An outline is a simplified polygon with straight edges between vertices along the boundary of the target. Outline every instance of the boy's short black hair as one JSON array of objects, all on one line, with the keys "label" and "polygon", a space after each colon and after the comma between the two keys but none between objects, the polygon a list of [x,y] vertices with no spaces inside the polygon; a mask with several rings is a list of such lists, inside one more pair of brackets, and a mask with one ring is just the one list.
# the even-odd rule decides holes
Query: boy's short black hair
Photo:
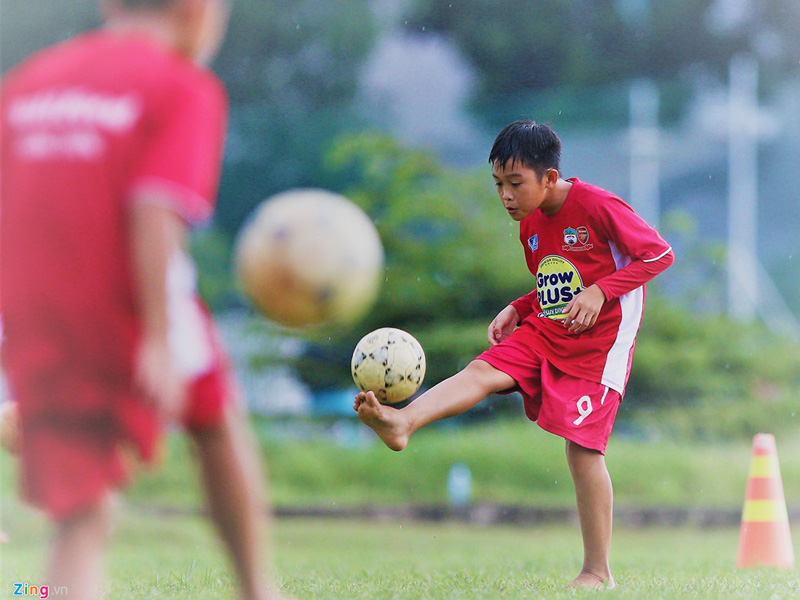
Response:
[{"label": "boy's short black hair", "polygon": [[528,119],[515,121],[504,128],[496,137],[489,156],[489,164],[503,166],[511,159],[513,165],[516,161],[532,169],[541,177],[550,169],[560,170],[561,142],[556,133],[548,126]]}]

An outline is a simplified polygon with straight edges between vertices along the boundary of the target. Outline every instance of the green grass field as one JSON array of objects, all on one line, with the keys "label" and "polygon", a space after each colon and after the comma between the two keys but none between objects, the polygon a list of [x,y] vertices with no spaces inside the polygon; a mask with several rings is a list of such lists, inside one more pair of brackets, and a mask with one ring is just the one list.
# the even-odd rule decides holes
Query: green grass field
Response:
[{"label": "green grass field", "polygon": [[[427,524],[396,520],[280,519],[275,526],[275,566],[281,589],[299,599],[435,599],[554,598],[595,597],[595,592],[561,590],[580,568],[581,540],[576,524],[526,524],[519,526],[482,526],[451,522]],[[468,464],[473,472],[475,500],[533,506],[574,507],[574,494],[564,459],[563,441],[523,421],[502,422],[463,428],[435,428],[421,433],[404,453],[392,453],[359,432],[346,428],[334,436],[330,423],[256,423],[267,465],[276,506],[353,507],[361,504],[380,505],[391,516],[391,506],[446,501],[446,471],[455,460]],[[235,585],[210,524],[196,515],[200,500],[189,449],[181,437],[173,437],[160,470],[143,474],[125,497],[118,528],[108,553],[109,584],[107,598],[130,600],[148,598],[234,599]],[[616,528],[611,560],[619,588],[604,594],[603,598],[646,599],[697,598],[747,600],[800,598],[798,571],[735,570],[738,527],[627,528],[620,523]],[[619,435],[612,438],[608,458],[619,507],[645,506],[741,509],[749,462],[750,439],[705,443],[670,440],[646,442]],[[0,526],[11,539],[0,547],[0,598],[12,598],[13,581],[40,584],[47,539],[47,523],[16,500],[12,459],[0,452]],[[800,448],[796,439],[777,439],[787,502],[794,507],[800,498]],[[796,550],[800,550],[800,528],[792,524]]]},{"label": "green grass field", "polygon": [[[574,493],[564,454],[564,441],[520,417],[465,427],[439,426],[416,433],[405,452],[389,452],[371,431],[354,419],[325,422],[255,422],[255,428],[262,445],[274,504],[282,506],[342,507],[366,504],[393,505],[400,503],[439,503],[447,501],[447,473],[454,461],[468,465],[473,475],[473,498],[478,502],[560,507],[574,507]],[[751,439],[716,441],[679,440],[665,436],[659,441],[645,441],[621,434],[612,435],[606,459],[615,487],[616,506],[666,506],[741,509],[750,461]],[[176,435],[168,448],[164,469],[141,476],[130,497],[143,503],[177,506],[196,504],[198,499],[186,444]],[[778,453],[788,504],[800,505],[800,436],[777,436]],[[3,458],[0,454],[0,472],[3,468]]]},{"label": "green grass field", "polygon": [[[417,523],[322,520],[279,520],[275,530],[276,570],[281,589],[299,599],[504,599],[597,597],[597,591],[565,591],[561,588],[580,568],[580,538],[576,526],[484,527],[451,524],[423,525]],[[609,599],[653,599],[694,598],[728,600],[781,600],[800,597],[800,579],[796,571],[738,570],[734,568],[738,531],[734,529],[617,529],[613,549],[613,564],[619,588],[602,594]],[[209,524],[198,516],[157,516],[128,508],[122,510],[119,527],[109,550],[107,599],[132,600],[163,597],[198,600],[235,598],[234,582]],[[41,559],[47,539],[43,520],[16,506],[6,506],[6,517],[14,516],[7,528],[12,541],[0,547],[2,582],[0,598],[11,597],[13,581],[41,584]]]}]

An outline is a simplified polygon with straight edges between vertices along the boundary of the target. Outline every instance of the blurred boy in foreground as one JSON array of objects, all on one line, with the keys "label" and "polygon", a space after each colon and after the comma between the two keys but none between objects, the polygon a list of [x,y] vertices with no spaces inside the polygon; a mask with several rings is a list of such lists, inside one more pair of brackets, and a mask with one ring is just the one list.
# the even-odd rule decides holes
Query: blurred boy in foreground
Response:
[{"label": "blurred boy in foreground", "polygon": [[577,505],[584,545],[584,567],[571,583],[572,587],[615,587],[609,563],[612,522],[613,489],[603,456],[630,371],[635,341],[644,311],[645,283],[674,263],[671,247],[626,204],[611,193],[576,179],[560,178],[561,141],[549,127],[525,120],[511,123],[496,138],[489,157],[496,187],[504,209],[520,226],[520,237],[528,267],[535,278],[534,290],[511,303],[498,314],[488,327],[489,348],[460,372],[432,388],[401,410],[379,404],[372,392],[357,394],[354,405],[359,417],[393,450],[403,450],[414,431],[438,420],[461,414],[491,394],[518,391],[523,396],[526,415],[546,430],[566,439],[567,462],[575,484]]},{"label": "blurred boy in foreground", "polygon": [[2,357],[12,397],[18,403],[21,429],[21,486],[24,497],[54,518],[55,534],[46,580],[51,586],[66,586],[72,599],[100,597],[103,549],[109,532],[110,493],[129,479],[126,457],[135,452],[145,462],[154,458],[162,427],[173,419],[182,423],[196,444],[210,510],[233,561],[244,599],[259,600],[276,597],[270,578],[263,575],[260,470],[226,359],[211,319],[196,295],[194,266],[184,249],[187,228],[211,218],[216,196],[226,123],[227,101],[221,82],[202,65],[215,54],[224,36],[230,7],[227,0],[103,0],[105,27],[40,52],[12,71],[2,83],[1,269],[4,334]]}]

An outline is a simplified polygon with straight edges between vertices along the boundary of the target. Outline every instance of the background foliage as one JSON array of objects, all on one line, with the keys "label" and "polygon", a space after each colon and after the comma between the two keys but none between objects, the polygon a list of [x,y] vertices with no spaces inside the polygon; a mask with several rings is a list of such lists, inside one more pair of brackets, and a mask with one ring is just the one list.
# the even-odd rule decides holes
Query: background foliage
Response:
[{"label": "background foliage", "polygon": [[[496,206],[487,171],[458,169],[436,154],[403,144],[380,123],[366,123],[358,103],[359,75],[370,52],[387,31],[413,37],[440,35],[457,46],[477,75],[478,84],[471,99],[472,113],[491,131],[534,108],[546,118],[566,110],[573,125],[594,120],[621,123],[627,119],[627,81],[644,76],[654,79],[663,91],[662,115],[679,115],[694,79],[723,80],[730,56],[746,50],[759,56],[763,94],[796,73],[800,46],[800,5],[794,0],[754,0],[735,4],[718,0],[576,0],[496,0],[413,0],[393,6],[391,27],[380,16],[380,2],[353,0],[331,3],[314,0],[236,0],[228,39],[213,66],[228,87],[231,105],[230,129],[216,224],[194,238],[194,249],[202,274],[201,291],[216,311],[243,305],[230,272],[230,248],[242,222],[260,200],[290,187],[315,186],[345,193],[368,212],[378,226],[388,254],[385,280],[375,312],[347,331],[279,332],[306,338],[306,351],[296,362],[302,378],[316,390],[350,384],[346,366],[352,346],[365,331],[387,324],[411,330],[422,342],[429,357],[428,385],[459,369],[485,347],[485,328],[493,316],[510,300],[528,291],[532,283],[521,256],[515,227]],[[725,251],[692,237],[690,216],[682,215],[666,223],[665,235],[676,247],[678,284],[650,286],[651,296],[628,393],[653,405],[685,406],[701,398],[717,406],[729,400],[770,400],[779,404],[797,392],[800,369],[797,345],[768,333],[757,324],[745,325],[715,314],[721,307],[714,304]],[[0,67],[5,72],[37,49],[98,25],[97,0],[3,0],[0,24]],[[783,261],[782,273],[797,271],[791,255]],[[254,365],[275,359],[256,357]]]},{"label": "background foliage", "polygon": [[[493,316],[514,299],[531,290],[534,281],[525,264],[518,237],[518,227],[499,209],[487,168],[471,172],[446,167],[428,153],[405,147],[386,134],[364,132],[341,137],[332,145],[323,165],[352,183],[344,192],[373,218],[384,243],[387,257],[384,281],[375,308],[362,321],[347,329],[300,332],[307,339],[307,351],[295,361],[302,378],[317,390],[349,386],[349,357],[356,342],[365,332],[386,325],[411,331],[424,346],[428,360],[427,386],[454,373],[487,347],[486,329]],[[800,355],[794,342],[769,333],[762,325],[738,323],[722,315],[694,309],[705,301],[704,284],[690,285],[682,304],[668,298],[658,279],[649,285],[649,299],[627,395],[645,403],[633,406],[688,405],[700,399],[735,400],[779,400],[800,386]],[[721,249],[695,237],[685,214],[665,220],[665,236],[679,246],[677,270],[693,271],[691,262],[703,263],[708,256],[716,256]],[[230,284],[221,284],[218,289],[230,289]]]},{"label": "background foliage", "polygon": [[353,104],[360,66],[373,44],[376,29],[366,0],[323,3],[316,0],[281,0],[274,2],[246,0],[237,3],[230,26],[235,35],[229,35],[214,65],[228,88],[231,105],[229,136],[219,202],[217,223],[229,234],[235,232],[246,216],[259,201],[279,191],[294,187],[315,187],[336,188],[343,183],[322,170],[322,156],[330,140],[342,132],[364,126]]},{"label": "background foliage", "polygon": [[[518,108],[533,99],[549,117],[547,95],[542,102],[541,93],[569,98],[574,92],[598,92],[611,111],[595,110],[595,118],[620,117],[625,108],[625,82],[642,77],[654,78],[666,89],[682,89],[686,78],[701,74],[723,77],[730,59],[735,53],[782,45],[782,52],[772,52],[766,81],[774,83],[797,69],[796,57],[800,52],[800,9],[794,0],[754,0],[738,18],[730,3],[707,0],[616,0],[504,0],[488,3],[478,0],[416,0],[411,27],[441,33],[455,40],[479,74],[480,85],[475,99],[476,115],[498,129],[520,114]],[[668,95],[665,111],[675,110],[669,104],[686,100],[686,94]],[[569,111],[581,119],[581,109]]]},{"label": "background foliage", "polygon": [[[627,118],[627,82],[644,76],[655,80],[663,91],[662,114],[675,117],[688,96],[690,82],[698,78],[723,79],[729,59],[737,52],[752,51],[761,57],[763,86],[766,90],[797,73],[797,57],[800,53],[800,5],[793,0],[754,0],[737,4],[738,11],[722,0],[498,0],[489,4],[480,0],[411,0],[393,9],[403,34],[413,36],[441,35],[455,44],[477,74],[479,83],[471,100],[474,115],[493,131],[534,108],[542,121],[567,111],[572,125],[589,121],[620,122]],[[375,0],[343,0],[333,3],[316,0],[237,0],[232,14],[230,32],[213,66],[229,89],[231,105],[230,131],[217,222],[231,236],[259,200],[287,188],[312,185],[341,191],[350,184],[338,174],[322,168],[322,158],[331,140],[343,133],[363,130],[366,124],[356,100],[359,73],[382,31]],[[4,72],[41,47],[98,25],[97,0],[71,0],[67,3],[44,0],[3,0],[0,24],[0,68]]]}]

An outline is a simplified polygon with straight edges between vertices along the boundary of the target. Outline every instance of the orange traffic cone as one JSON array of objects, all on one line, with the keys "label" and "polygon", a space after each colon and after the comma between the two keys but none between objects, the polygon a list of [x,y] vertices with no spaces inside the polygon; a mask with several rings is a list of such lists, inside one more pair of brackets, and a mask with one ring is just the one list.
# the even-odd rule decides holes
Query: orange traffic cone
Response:
[{"label": "orange traffic cone", "polygon": [[753,441],[752,455],[741,524],[740,537],[736,567],[745,567],[766,566],[780,568],[793,568],[795,561],[774,436],[770,434],[757,434]]}]

